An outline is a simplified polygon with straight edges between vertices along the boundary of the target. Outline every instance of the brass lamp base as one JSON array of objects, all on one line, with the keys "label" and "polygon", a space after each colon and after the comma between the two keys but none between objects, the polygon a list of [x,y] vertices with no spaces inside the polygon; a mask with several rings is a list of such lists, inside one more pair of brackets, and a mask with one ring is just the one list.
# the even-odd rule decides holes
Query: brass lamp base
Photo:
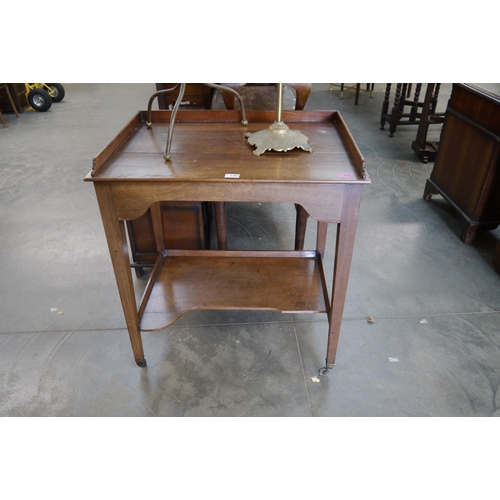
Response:
[{"label": "brass lamp base", "polygon": [[283,121],[275,121],[268,129],[259,131],[254,133],[248,133],[244,136],[248,138],[248,144],[258,147],[253,152],[253,154],[259,156],[267,150],[284,151],[300,148],[309,152],[313,152],[313,147],[308,144],[308,138],[299,131],[290,129]]}]

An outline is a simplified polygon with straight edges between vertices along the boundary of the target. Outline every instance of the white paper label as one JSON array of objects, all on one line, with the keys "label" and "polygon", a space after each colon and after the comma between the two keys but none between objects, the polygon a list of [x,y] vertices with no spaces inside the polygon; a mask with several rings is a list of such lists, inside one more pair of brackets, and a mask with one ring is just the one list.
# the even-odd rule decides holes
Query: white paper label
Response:
[{"label": "white paper label", "polygon": [[240,174],[235,174],[227,173],[226,175],[225,173],[225,178],[239,178],[240,176]]}]

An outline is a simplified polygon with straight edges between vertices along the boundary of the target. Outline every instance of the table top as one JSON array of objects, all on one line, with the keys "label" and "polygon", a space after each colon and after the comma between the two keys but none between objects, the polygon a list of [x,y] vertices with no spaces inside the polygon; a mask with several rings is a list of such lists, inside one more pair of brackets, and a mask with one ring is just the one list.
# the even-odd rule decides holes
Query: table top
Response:
[{"label": "table top", "polygon": [[254,147],[249,144],[244,134],[266,129],[275,121],[275,111],[247,111],[248,125],[242,126],[240,111],[179,110],[173,132],[171,149],[172,161],[165,161],[164,156],[171,111],[152,111],[152,129],[146,126],[147,112],[139,111],[122,130],[94,159],[93,168],[84,180],[95,182],[105,181],[218,182],[338,183],[370,183],[369,178],[364,167],[365,162],[342,118],[337,111],[283,111],[283,122],[293,130],[299,130],[307,136],[315,151],[309,152],[298,149],[285,152],[267,152],[259,156],[253,154]]}]

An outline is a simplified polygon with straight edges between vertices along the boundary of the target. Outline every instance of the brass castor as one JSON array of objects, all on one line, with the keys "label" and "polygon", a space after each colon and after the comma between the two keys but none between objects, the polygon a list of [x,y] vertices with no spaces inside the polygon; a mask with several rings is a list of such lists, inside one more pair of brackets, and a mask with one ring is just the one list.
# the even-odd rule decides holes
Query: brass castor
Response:
[{"label": "brass castor", "polygon": [[319,369],[318,372],[320,376],[322,376],[328,374],[331,369],[333,369],[334,365],[332,364],[327,364],[326,366]]}]

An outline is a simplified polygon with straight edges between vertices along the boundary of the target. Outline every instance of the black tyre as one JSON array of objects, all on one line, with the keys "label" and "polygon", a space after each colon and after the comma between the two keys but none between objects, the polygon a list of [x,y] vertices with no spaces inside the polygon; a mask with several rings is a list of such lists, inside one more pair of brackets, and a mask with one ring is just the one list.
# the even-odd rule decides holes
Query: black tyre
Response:
[{"label": "black tyre", "polygon": [[62,101],[65,96],[65,90],[63,86],[59,83],[48,83],[44,84],[46,85],[51,89],[49,93],[49,94],[53,102],[58,102]]},{"label": "black tyre", "polygon": [[45,90],[38,88],[34,88],[29,92],[28,97],[28,101],[31,107],[37,111],[44,112],[51,108],[52,100],[49,94]]}]

